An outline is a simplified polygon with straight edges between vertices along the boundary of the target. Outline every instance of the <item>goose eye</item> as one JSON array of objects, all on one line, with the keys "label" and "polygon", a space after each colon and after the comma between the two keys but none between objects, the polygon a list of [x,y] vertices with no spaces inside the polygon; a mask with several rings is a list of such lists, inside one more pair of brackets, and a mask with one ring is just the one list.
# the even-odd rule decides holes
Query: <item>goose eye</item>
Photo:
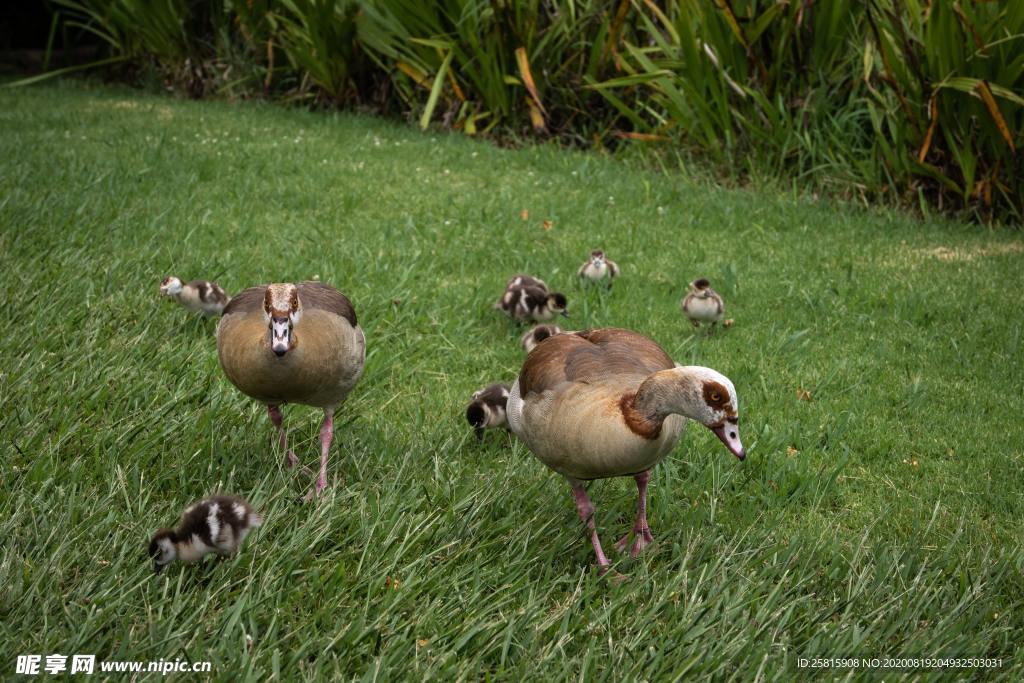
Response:
[{"label": "goose eye", "polygon": [[715,392],[710,395],[710,397],[711,401],[715,402],[720,401],[721,397],[719,393]]}]

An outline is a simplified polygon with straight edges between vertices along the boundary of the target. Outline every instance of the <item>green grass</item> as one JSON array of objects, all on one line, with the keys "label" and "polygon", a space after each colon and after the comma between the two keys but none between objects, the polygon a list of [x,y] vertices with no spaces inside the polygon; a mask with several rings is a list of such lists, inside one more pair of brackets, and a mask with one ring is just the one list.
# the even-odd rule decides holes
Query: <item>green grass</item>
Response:
[{"label": "green grass", "polygon": [[[5,320],[0,337],[0,411],[3,463],[0,469],[0,670],[12,674],[15,654],[94,653],[101,659],[210,659],[214,678],[481,679],[659,680],[682,673],[740,680],[793,676],[800,656],[992,656],[1004,661],[986,676],[1016,679],[1021,675],[1024,470],[1021,235],[752,191],[726,191],[682,177],[650,174],[599,156],[542,147],[513,151],[352,115],[306,113],[256,105],[184,102],[119,90],[67,84],[0,93],[0,264]],[[490,381],[513,380],[522,361],[517,328],[490,308],[509,274],[533,272],[569,295],[574,326],[626,326],[653,336],[677,361],[712,366],[732,378],[740,396],[747,461],[739,464],[707,431],[691,424],[680,445],[653,473],[649,516],[658,543],[636,561],[617,558],[622,584],[599,578],[567,485],[504,433],[492,433],[478,446],[461,414],[471,392]],[[367,333],[368,351],[364,379],[338,415],[328,494],[314,505],[296,503],[313,478],[286,470],[264,411],[225,381],[215,357],[214,324],[158,299],[159,280],[171,274],[216,279],[231,292],[259,282],[320,278],[350,295]],[[153,575],[144,551],[149,535],[195,499],[220,489],[248,496],[268,517],[237,558]],[[677,310],[686,281],[704,275],[723,293],[735,327],[710,335],[694,332]],[[630,525],[636,497],[631,479],[590,486],[605,547]],[[573,274],[589,249],[600,246],[624,268],[612,294],[581,290]],[[317,410],[289,405],[285,420],[302,460],[316,462]]]}]

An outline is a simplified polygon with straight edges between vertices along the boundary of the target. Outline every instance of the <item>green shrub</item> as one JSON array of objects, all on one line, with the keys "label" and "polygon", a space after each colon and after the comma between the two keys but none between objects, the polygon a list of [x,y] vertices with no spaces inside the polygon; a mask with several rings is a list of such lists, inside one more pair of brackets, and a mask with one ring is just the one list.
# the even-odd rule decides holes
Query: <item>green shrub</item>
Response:
[{"label": "green shrub", "polygon": [[363,105],[417,117],[422,127],[433,125],[504,136],[551,136],[575,144],[617,144],[620,139],[660,143],[657,150],[706,159],[731,177],[787,177],[807,189],[971,212],[981,218],[1019,220],[1024,212],[1023,166],[1016,152],[1024,122],[1024,3],[938,0],[834,0],[827,2],[772,0],[350,0],[59,0],[72,14],[71,22],[101,36],[116,57],[155,63],[165,80],[194,94],[266,95],[285,101],[301,100],[338,106]]},{"label": "green shrub", "polygon": [[811,175],[839,177],[847,186],[874,191],[926,196],[939,206],[978,207],[983,213],[1020,217],[1024,204],[1021,186],[1021,164],[1014,151],[1024,117],[1024,99],[1014,93],[1024,91],[1024,56],[1019,47],[1024,34],[1024,3],[968,3],[879,0],[872,2],[787,3],[767,0],[682,0],[663,10],[648,0],[632,1],[640,36],[639,43],[626,45],[625,75],[590,85],[608,98],[639,132],[669,136],[735,168],[768,168],[802,177]]},{"label": "green shrub", "polygon": [[360,39],[382,70],[390,74],[397,93],[409,109],[422,108],[421,125],[425,126],[439,108],[442,120],[471,134],[482,128],[489,131],[499,124],[517,133],[577,135],[606,124],[614,116],[602,110],[601,98],[582,89],[584,79],[598,77],[610,70],[609,38],[618,2],[591,0],[560,3],[526,0],[519,2],[489,2],[481,0],[445,0],[429,3],[412,0],[383,0],[364,3],[364,17],[360,24]]}]

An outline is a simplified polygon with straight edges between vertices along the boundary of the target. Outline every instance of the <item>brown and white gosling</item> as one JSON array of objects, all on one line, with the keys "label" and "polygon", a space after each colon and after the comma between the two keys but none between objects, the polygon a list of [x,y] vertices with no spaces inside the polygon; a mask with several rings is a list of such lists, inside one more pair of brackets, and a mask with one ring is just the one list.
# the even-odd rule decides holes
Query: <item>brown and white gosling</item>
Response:
[{"label": "brown and white gosling", "polygon": [[191,312],[200,313],[206,316],[220,315],[229,301],[229,297],[218,284],[205,280],[194,280],[183,284],[181,280],[174,276],[167,276],[162,282],[160,288],[161,295],[172,299]]},{"label": "brown and white gosling", "polygon": [[579,278],[582,278],[594,283],[598,283],[606,278],[608,279],[608,288],[610,289],[614,279],[619,275],[620,270],[617,264],[606,257],[603,250],[598,249],[592,251],[589,258],[578,270],[577,274]]},{"label": "brown and white gosling", "polygon": [[532,328],[522,336],[520,342],[523,349],[528,353],[534,349],[541,341],[555,335],[564,333],[561,327],[553,324],[541,324]]},{"label": "brown and white gosling", "polygon": [[710,287],[710,282],[705,278],[700,278],[690,283],[690,289],[681,302],[681,309],[695,327],[699,327],[702,322],[709,323],[713,326],[721,320],[724,314],[724,303],[722,297]]},{"label": "brown and white gosling", "polygon": [[[637,485],[639,499],[633,528],[632,554],[636,556],[653,539],[646,518],[646,496],[650,470],[668,455],[676,445],[689,418],[709,428],[736,457],[743,461],[746,454],[740,439],[738,398],[731,380],[712,369],[698,366],[679,366],[651,339],[630,330],[608,328],[559,335],[549,338],[528,355],[507,402],[507,418],[511,429],[545,465],[565,477],[572,489],[579,516],[589,529],[592,543],[602,573],[610,564],[602,549],[594,521],[594,508],[583,485],[589,480],[632,475]],[[629,532],[615,546],[621,551],[627,549]]]},{"label": "brown and white gosling", "polygon": [[559,314],[568,318],[566,297],[563,293],[549,291],[546,284],[542,280],[526,275],[516,275],[508,281],[503,295],[494,305],[495,309],[501,310],[514,319],[520,322],[530,321],[543,322],[550,320]]},{"label": "brown and white gosling", "polygon": [[466,411],[466,419],[474,429],[477,439],[482,441],[485,429],[507,427],[506,412],[506,406],[509,394],[509,387],[505,384],[492,384],[475,392]]},{"label": "brown and white gosling", "polygon": [[159,574],[169,564],[175,560],[191,563],[197,562],[210,554],[229,556],[236,552],[248,534],[263,523],[262,515],[254,511],[248,502],[238,496],[228,495],[219,495],[198,501],[185,510],[176,529],[162,529],[156,532],[149,545],[148,552],[153,561],[154,573]]},{"label": "brown and white gosling", "polygon": [[[252,287],[235,296],[225,309],[217,330],[217,345],[220,364],[228,379],[244,394],[267,405],[268,415],[278,431],[281,448],[288,449],[279,406],[284,403],[295,403],[322,408],[324,415],[320,436],[321,450],[319,478],[306,499],[314,498],[326,487],[328,454],[333,438],[333,415],[360,379],[365,361],[365,337],[349,299],[331,286],[319,282],[281,283]],[[288,466],[295,466],[299,461],[293,452],[287,450]]]}]

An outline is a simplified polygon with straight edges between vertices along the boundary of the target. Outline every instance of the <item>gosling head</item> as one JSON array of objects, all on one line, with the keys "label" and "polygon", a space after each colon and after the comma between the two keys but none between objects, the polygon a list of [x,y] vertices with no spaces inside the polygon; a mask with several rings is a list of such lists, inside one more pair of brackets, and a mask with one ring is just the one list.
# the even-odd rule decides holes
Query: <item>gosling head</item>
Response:
[{"label": "gosling head", "polygon": [[602,249],[598,249],[591,252],[591,260],[594,265],[600,267],[605,261],[605,255]]},{"label": "gosling head", "polygon": [[524,350],[529,353],[538,344],[542,341],[554,335],[561,334],[563,330],[559,326],[551,324],[541,324],[532,328],[521,337],[521,345]]},{"label": "gosling head", "polygon": [[153,537],[149,545],[148,551],[149,555],[153,560],[153,566],[155,574],[160,574],[165,567],[177,558],[177,551],[176,544],[177,538],[174,530],[170,529],[160,529]]},{"label": "gosling head", "polygon": [[557,313],[569,319],[569,315],[566,309],[567,307],[567,300],[564,294],[556,292],[548,294],[547,300],[547,308],[553,313]]},{"label": "gosling head", "polygon": [[488,414],[486,405],[481,400],[476,399],[467,407],[466,416],[467,421],[473,428],[476,436],[478,440],[482,440],[488,421]]},{"label": "gosling head", "polygon": [[693,281],[689,284],[691,292],[696,295],[706,297],[710,296],[710,283],[708,279],[704,278],[700,278]]},{"label": "gosling head", "polygon": [[295,338],[294,329],[301,317],[302,309],[297,287],[292,284],[279,284],[268,285],[264,299],[264,310],[269,329],[271,349],[277,357],[282,357],[295,346]]},{"label": "gosling head", "polygon": [[178,295],[182,291],[183,283],[178,277],[173,276],[164,277],[160,287],[160,292],[162,296],[169,297]]}]

